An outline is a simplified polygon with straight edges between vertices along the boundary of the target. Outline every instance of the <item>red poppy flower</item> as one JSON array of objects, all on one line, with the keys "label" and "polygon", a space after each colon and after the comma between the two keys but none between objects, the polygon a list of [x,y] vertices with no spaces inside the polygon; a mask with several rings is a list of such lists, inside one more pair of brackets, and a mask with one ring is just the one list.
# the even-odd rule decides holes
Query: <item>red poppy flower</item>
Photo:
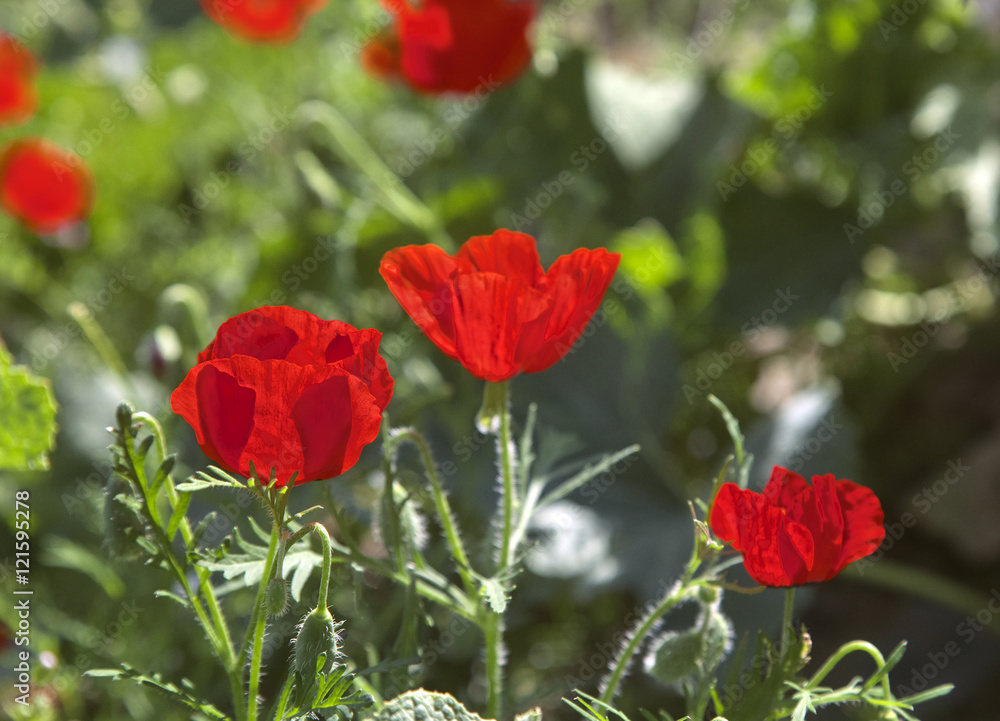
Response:
[{"label": "red poppy flower", "polygon": [[371,73],[384,77],[400,76],[416,90],[429,93],[470,93],[481,89],[488,92],[520,75],[532,57],[526,31],[536,12],[535,4],[527,0],[423,0],[418,9],[405,0],[383,0],[383,6],[396,16],[394,29],[368,43],[362,54],[362,63]]},{"label": "red poppy flower", "polygon": [[363,448],[377,437],[382,413],[392,396],[393,381],[378,350],[381,334],[373,329],[360,330],[340,321],[326,321],[304,311],[282,306],[259,308],[228,319],[219,329],[213,342],[198,355],[198,362],[171,396],[171,407],[194,428],[198,442],[205,454],[228,470],[251,477],[251,461],[261,480],[267,482],[273,468],[280,487],[295,475],[294,485],[341,475],[356,463]]},{"label": "red poppy flower", "polygon": [[0,203],[6,212],[24,222],[30,229],[39,234],[53,234],[65,226],[83,219],[88,215],[93,199],[93,179],[89,170],[79,157],[40,138],[28,138],[12,142],[0,156]]},{"label": "red poppy flower", "polygon": [[494,382],[504,381],[521,372],[539,372],[553,365],[569,351],[598,307],[617,269],[621,255],[602,249],[580,249],[557,259],[546,273],[541,266],[534,239],[530,235],[501,229],[488,236],[473,237],[452,257],[435,245],[400,247],[385,254],[379,269],[394,296],[419,327],[446,355],[458,361],[477,378]]},{"label": "red poppy flower", "polygon": [[10,36],[0,33],[0,125],[16,125],[27,121],[34,113],[39,103],[34,83],[34,79],[38,71],[36,61],[29,51],[19,42]]},{"label": "red poppy flower", "polygon": [[718,537],[743,553],[745,568],[754,580],[765,586],[782,587],[829,580],[849,564],[874,552],[884,540],[883,512],[878,499],[871,490],[847,480],[836,480],[832,474],[814,476],[812,487],[799,475],[777,466],[762,494],[742,489],[732,483],[725,483],[718,492],[710,514],[711,528]]},{"label": "red poppy flower", "polygon": [[328,0],[201,0],[202,6],[209,18],[237,36],[254,42],[271,43],[283,43],[292,41],[298,36],[309,16],[323,7]]}]

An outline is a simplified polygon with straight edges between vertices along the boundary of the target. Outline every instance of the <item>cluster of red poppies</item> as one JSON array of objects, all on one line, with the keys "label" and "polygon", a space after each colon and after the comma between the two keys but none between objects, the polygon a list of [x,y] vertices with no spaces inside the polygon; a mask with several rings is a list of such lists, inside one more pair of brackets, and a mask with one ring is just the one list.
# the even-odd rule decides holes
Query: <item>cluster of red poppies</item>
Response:
[{"label": "cluster of red poppies", "polygon": [[[200,355],[197,364],[172,395],[172,407],[193,426],[203,452],[224,467],[249,478],[255,471],[267,479],[272,469],[280,486],[338,476],[356,463],[362,448],[376,438],[383,412],[392,395],[393,381],[378,350],[381,333],[373,329],[359,330],[339,321],[324,321],[309,313],[285,307],[263,307],[234,317],[221,326],[215,340]],[[547,272],[542,268],[533,237],[500,229],[489,236],[473,237],[452,257],[434,245],[400,247],[385,254],[380,273],[403,308],[437,346],[479,379],[500,383],[520,373],[543,371],[565,356],[579,338],[611,282],[621,257],[604,249],[579,249],[556,260]]]},{"label": "cluster of red poppies", "polygon": [[[221,326],[214,341],[199,356],[199,361],[172,395],[172,408],[190,423],[204,452],[225,469],[250,477],[274,478],[279,487],[337,476],[356,464],[365,445],[375,440],[394,382],[378,349],[381,334],[285,307],[263,307],[234,317]],[[434,245],[400,247],[390,251],[381,260],[380,273],[405,311],[442,352],[461,363],[470,374],[488,382],[503,382],[519,374],[545,370],[566,356],[585,329],[612,281],[621,256],[603,249],[579,249],[556,260],[547,272],[541,266],[534,238],[522,233],[499,229],[491,235],[470,238],[453,257]],[[714,534],[743,553],[748,574],[764,586],[789,586],[831,579],[848,564],[875,551],[884,539],[882,507],[871,490],[832,476],[815,477],[813,486],[797,475],[777,466],[762,495],[727,482],[718,492],[709,519]]]},{"label": "cluster of red poppies", "polygon": [[[532,56],[526,33],[537,11],[532,0],[424,0],[417,6],[408,0],[381,0],[393,21],[392,25],[370,41],[361,54],[362,63],[373,74],[386,78],[399,78],[418,91],[428,93],[467,93],[511,81],[522,72]],[[281,43],[290,41],[297,37],[309,17],[326,4],[326,0],[200,0],[207,15],[235,35],[254,42]]]},{"label": "cluster of red poppies", "polygon": [[[93,179],[88,169],[80,158],[42,138],[28,137],[9,142],[0,154],[0,204],[7,213],[21,221],[34,232],[45,235],[54,233],[85,218],[89,212],[93,197]],[[38,107],[38,95],[35,84],[38,67],[36,60],[22,44],[8,35],[0,34],[0,126],[18,125],[30,119]]]}]

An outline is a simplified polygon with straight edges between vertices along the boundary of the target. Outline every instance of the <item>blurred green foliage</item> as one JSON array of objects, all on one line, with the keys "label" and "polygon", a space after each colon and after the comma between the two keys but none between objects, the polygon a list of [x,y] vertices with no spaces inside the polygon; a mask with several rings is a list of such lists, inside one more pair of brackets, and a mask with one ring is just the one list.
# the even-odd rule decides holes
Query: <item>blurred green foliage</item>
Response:
[{"label": "blurred green foliage", "polygon": [[[34,647],[47,653],[35,679],[52,719],[188,718],[159,697],[81,677],[83,670],[123,660],[172,678],[218,679],[223,705],[225,680],[204,655],[182,609],[151,595],[156,573],[107,556],[102,547],[107,427],[122,396],[162,417],[189,471],[205,466],[188,428],[169,416],[167,398],[222,320],[256,305],[284,303],[385,332],[382,348],[397,383],[390,416],[426,428],[440,460],[469,457],[448,481],[473,546],[488,536],[479,525],[493,491],[490,443],[469,434],[481,387],[429,344],[399,309],[377,275],[378,258],[390,247],[433,240],[452,245],[505,226],[535,234],[545,263],[577,247],[607,246],[624,253],[621,272],[581,345],[551,371],[514,380],[515,418],[537,401],[550,465],[640,442],[642,459],[579,499],[610,538],[592,572],[571,579],[533,575],[518,590],[509,637],[514,705],[560,715],[568,675],[596,685],[582,665],[679,566],[688,551],[687,497],[705,493],[727,446],[724,428],[704,395],[720,395],[741,419],[764,477],[772,463],[799,463],[802,474],[834,472],[875,488],[894,522],[960,457],[973,467],[894,547],[892,555],[984,593],[1000,584],[996,445],[1000,430],[997,195],[1000,188],[1000,14],[989,0],[829,0],[681,2],[568,0],[541,3],[534,66],[520,81],[484,99],[427,99],[364,75],[357,52],[385,23],[376,1],[332,0],[293,45],[273,47],[244,44],[203,18],[194,0],[21,0],[0,4],[0,22],[43,59],[40,112],[26,126],[0,131],[0,141],[37,133],[79,153],[97,177],[97,203],[85,229],[43,239],[0,217],[0,333],[17,362],[52,380],[62,412],[51,471],[3,475],[1,497],[30,488],[36,545]],[[904,636],[918,659],[943,647],[960,615],[920,599],[920,587],[876,596],[870,585],[838,581],[819,589],[806,615],[820,657],[843,640],[866,634],[885,649]],[[344,651],[363,668],[391,655],[404,593],[346,569],[333,596],[334,612],[352,616]],[[1000,648],[984,634],[936,680],[956,682],[960,692],[937,702],[938,718],[991,719]],[[429,644],[442,642],[439,660],[414,681],[477,702],[477,638],[429,608]],[[297,492],[299,509],[323,500],[347,509],[339,519],[375,544],[370,505],[379,463],[374,453],[346,478]],[[366,176],[349,150],[301,107],[313,101],[334,107],[392,175]],[[738,632],[776,622],[779,601],[768,595],[726,602]],[[627,688],[628,708],[677,706],[671,690],[637,677]],[[273,664],[285,659],[295,620],[274,627]],[[234,592],[230,612],[246,614],[249,601]]]}]

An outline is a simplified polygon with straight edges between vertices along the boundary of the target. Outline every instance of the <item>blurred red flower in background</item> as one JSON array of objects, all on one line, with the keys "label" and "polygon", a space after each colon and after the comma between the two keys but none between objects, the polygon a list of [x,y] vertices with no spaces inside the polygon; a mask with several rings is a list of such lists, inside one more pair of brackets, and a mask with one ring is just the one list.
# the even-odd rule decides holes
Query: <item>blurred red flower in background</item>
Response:
[{"label": "blurred red flower in background", "polygon": [[527,32],[536,11],[535,3],[524,0],[424,0],[417,9],[405,0],[383,0],[383,4],[395,17],[394,28],[371,41],[363,50],[362,63],[371,73],[388,78],[400,76],[416,90],[428,93],[491,91],[521,74],[532,57]]},{"label": "blurred red flower in background", "polygon": [[0,33],[0,125],[16,125],[27,121],[37,109],[38,99],[34,81],[38,71],[37,64],[31,53],[19,42],[10,36]]},{"label": "blurred red flower in background", "polygon": [[205,454],[227,470],[251,477],[251,462],[265,484],[274,468],[280,488],[295,476],[294,485],[340,475],[356,463],[364,446],[377,438],[383,412],[392,395],[393,381],[378,350],[381,333],[372,329],[359,330],[343,322],[322,320],[311,313],[283,306],[259,308],[231,318],[220,327],[213,342],[198,355],[198,362],[171,396],[171,407],[194,428],[198,442]]},{"label": "blurred red flower in background", "polygon": [[90,171],[79,157],[41,138],[28,138],[11,142],[0,156],[0,204],[6,212],[20,220],[33,231],[39,234],[53,234],[66,226],[84,219],[89,213],[94,194],[94,182]]},{"label": "blurred red flower in background", "polygon": [[292,41],[298,36],[309,16],[326,5],[327,0],[201,0],[202,7],[209,18],[235,35],[247,40],[264,43],[284,43]]},{"label": "blurred red flower in background", "polygon": [[473,237],[452,257],[435,245],[407,246],[389,251],[382,259],[380,271],[396,299],[425,334],[448,356],[460,362],[471,374],[486,381],[501,382],[522,372],[541,372],[562,358],[572,347],[599,306],[617,268],[621,256],[601,248],[593,250],[580,249],[558,258],[547,272],[542,268],[534,239],[527,234],[501,229],[488,236]]},{"label": "blurred red flower in background", "polygon": [[776,466],[763,494],[741,489],[736,484],[726,483],[719,490],[710,513],[711,528],[718,537],[743,553],[744,567],[754,580],[765,586],[782,587],[829,580],[851,563],[873,553],[884,540],[883,511],[878,499],[872,491],[849,480],[836,480],[832,474],[814,476],[812,487],[798,474]]}]

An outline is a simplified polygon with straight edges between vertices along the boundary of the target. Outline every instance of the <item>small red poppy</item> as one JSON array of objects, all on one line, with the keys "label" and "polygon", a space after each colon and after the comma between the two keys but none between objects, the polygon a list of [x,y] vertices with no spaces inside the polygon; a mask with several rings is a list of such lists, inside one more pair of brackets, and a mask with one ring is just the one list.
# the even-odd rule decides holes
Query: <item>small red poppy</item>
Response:
[{"label": "small red poppy", "polygon": [[253,42],[270,43],[285,43],[294,40],[299,34],[309,16],[323,7],[328,0],[201,0],[202,7],[209,18],[232,33],[242,38]]},{"label": "small red poppy", "polygon": [[849,564],[873,553],[884,540],[883,511],[878,499],[872,491],[849,480],[836,480],[832,474],[814,476],[812,487],[798,474],[776,466],[763,494],[741,489],[733,483],[726,483],[719,490],[710,513],[710,525],[716,535],[742,553],[746,570],[754,580],[765,586],[784,587],[829,580],[835,576]]},{"label": "small red poppy", "polygon": [[338,321],[325,321],[306,311],[281,306],[259,308],[230,318],[219,329],[213,342],[198,355],[198,362],[171,396],[171,407],[193,427],[203,452],[225,469],[250,478],[252,462],[261,480],[267,483],[273,468],[280,488],[294,475],[294,485],[341,475],[357,462],[363,448],[377,438],[382,414],[392,395],[393,381],[378,350],[381,334],[375,329],[358,329]]},{"label": "small red poppy", "polygon": [[37,109],[38,99],[34,81],[38,71],[37,64],[31,53],[19,42],[10,36],[0,33],[0,125],[16,125],[27,121]]},{"label": "small red poppy", "polygon": [[532,55],[527,32],[536,12],[536,5],[529,0],[424,0],[417,9],[406,0],[383,0],[383,6],[396,17],[394,28],[371,41],[362,52],[362,63],[371,73],[383,77],[400,76],[416,90],[428,93],[470,93],[476,91],[489,92],[521,75]]},{"label": "small red poppy", "polygon": [[553,365],[571,349],[598,307],[617,269],[621,255],[599,248],[594,250],[580,249],[557,259],[546,273],[541,266],[534,239],[527,234],[501,229],[488,236],[471,237],[453,257],[435,245],[407,246],[391,250],[382,258],[380,271],[394,296],[418,326],[446,355],[460,362],[474,377],[498,383],[523,372],[539,372]]},{"label": "small red poppy", "polygon": [[0,156],[0,203],[6,212],[19,219],[33,231],[41,235],[53,234],[68,225],[82,220],[89,214],[94,194],[92,174],[82,160],[71,152],[63,150],[44,139],[28,138],[12,142]]}]

